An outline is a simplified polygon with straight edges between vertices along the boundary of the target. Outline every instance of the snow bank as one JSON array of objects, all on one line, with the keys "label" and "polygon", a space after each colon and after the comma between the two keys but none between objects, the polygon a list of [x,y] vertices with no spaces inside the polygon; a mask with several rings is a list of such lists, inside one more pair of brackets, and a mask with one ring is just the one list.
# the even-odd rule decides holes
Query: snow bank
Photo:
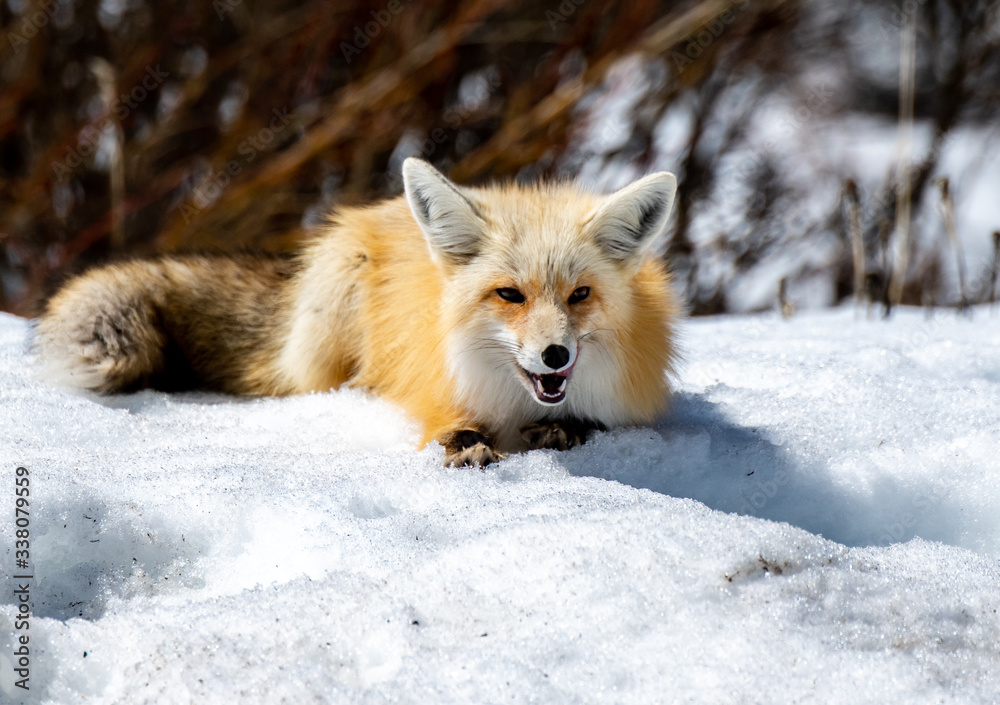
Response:
[{"label": "snow bank", "polygon": [[31,378],[24,321],[0,315],[0,534],[4,546],[0,606],[0,701],[21,702],[11,674],[13,627],[14,468],[30,469],[34,614],[30,626],[32,703],[544,702],[835,703],[997,702],[1000,698],[1000,564],[1000,472],[1000,335],[996,318],[981,308],[972,321],[904,311],[890,323],[859,321],[851,310],[804,314],[788,322],[769,316],[697,320],[685,325],[686,363],[673,412],[652,428],[614,430],[571,452],[531,452],[482,471],[441,468],[442,448],[415,450],[416,432],[406,417],[383,402],[351,391],[287,399],[242,400],[214,395],[143,393],[102,399],[42,385]]}]

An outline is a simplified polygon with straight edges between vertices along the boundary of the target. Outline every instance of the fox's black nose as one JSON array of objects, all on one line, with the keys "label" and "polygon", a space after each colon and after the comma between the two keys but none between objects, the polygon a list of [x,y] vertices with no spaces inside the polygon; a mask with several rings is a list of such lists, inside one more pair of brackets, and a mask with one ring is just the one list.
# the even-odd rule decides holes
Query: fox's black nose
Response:
[{"label": "fox's black nose", "polygon": [[565,366],[568,362],[570,358],[569,350],[565,347],[560,345],[550,345],[543,351],[541,356],[544,364],[553,369],[559,369]]}]

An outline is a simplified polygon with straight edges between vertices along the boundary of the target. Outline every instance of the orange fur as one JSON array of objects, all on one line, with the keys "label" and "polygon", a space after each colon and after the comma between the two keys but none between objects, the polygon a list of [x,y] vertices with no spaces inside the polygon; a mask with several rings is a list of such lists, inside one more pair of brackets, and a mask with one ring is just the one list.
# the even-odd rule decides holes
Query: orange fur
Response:
[{"label": "orange fur", "polygon": [[[607,198],[568,185],[461,189],[423,163],[408,160],[404,170],[407,195],[371,207],[343,209],[285,270],[247,261],[226,262],[196,257],[137,262],[96,271],[74,281],[55,298],[39,323],[38,342],[43,362],[76,376],[80,386],[110,391],[150,382],[165,364],[156,347],[169,341],[188,361],[202,383],[235,393],[285,395],[349,386],[363,388],[397,404],[421,422],[425,442],[438,438],[447,446],[450,463],[486,463],[525,447],[568,447],[585,439],[589,428],[648,422],[664,409],[669,394],[667,375],[674,361],[673,324],[679,312],[664,264],[648,253],[664,231],[674,187],[671,175],[653,175]],[[219,339],[222,320],[232,341]]]}]

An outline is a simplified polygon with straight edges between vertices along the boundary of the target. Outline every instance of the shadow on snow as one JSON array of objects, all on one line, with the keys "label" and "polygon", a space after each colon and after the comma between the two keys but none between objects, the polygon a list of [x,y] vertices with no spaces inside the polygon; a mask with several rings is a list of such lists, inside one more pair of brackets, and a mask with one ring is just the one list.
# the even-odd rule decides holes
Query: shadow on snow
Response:
[{"label": "shadow on snow", "polygon": [[847,546],[888,545],[918,537],[955,545],[962,545],[961,509],[941,497],[885,479],[860,489],[835,480],[826,463],[801,464],[787,449],[773,443],[765,430],[736,425],[714,404],[696,394],[676,394],[671,412],[651,428],[632,428],[599,435],[586,445],[568,453],[561,460],[572,475],[597,477],[672,496],[695,499],[713,509],[788,523]]}]

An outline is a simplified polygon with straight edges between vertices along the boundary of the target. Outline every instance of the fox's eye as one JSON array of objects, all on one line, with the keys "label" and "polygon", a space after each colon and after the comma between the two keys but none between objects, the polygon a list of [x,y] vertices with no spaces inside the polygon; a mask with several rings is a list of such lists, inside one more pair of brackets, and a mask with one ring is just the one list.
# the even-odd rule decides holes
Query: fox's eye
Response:
[{"label": "fox's eye", "polygon": [[516,289],[512,288],[500,288],[495,291],[503,300],[513,303],[524,303],[525,299],[524,295]]},{"label": "fox's eye", "polygon": [[568,304],[575,304],[580,302],[589,297],[590,291],[589,287],[584,286],[576,289],[570,296],[568,300]]}]

